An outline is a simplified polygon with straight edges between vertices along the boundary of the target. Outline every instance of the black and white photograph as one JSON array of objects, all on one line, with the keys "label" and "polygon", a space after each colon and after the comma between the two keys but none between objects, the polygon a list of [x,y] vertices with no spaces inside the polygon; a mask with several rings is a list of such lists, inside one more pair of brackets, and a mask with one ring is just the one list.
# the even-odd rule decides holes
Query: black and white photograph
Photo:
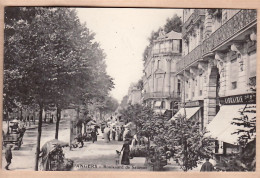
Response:
[{"label": "black and white photograph", "polygon": [[36,6],[4,6],[3,88],[2,139],[2,171],[98,171],[141,172],[256,172],[256,107],[257,55],[257,9],[203,8],[136,8]]}]

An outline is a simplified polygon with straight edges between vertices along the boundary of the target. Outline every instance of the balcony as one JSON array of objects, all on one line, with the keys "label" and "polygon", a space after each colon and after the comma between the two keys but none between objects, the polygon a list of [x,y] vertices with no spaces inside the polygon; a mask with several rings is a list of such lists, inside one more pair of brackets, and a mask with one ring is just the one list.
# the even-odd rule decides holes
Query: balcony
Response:
[{"label": "balcony", "polygon": [[256,22],[257,16],[257,10],[244,9],[242,10],[241,10],[237,13],[213,33],[198,46],[188,54],[186,56],[182,57],[182,60],[178,61],[177,64],[177,72],[180,72],[185,68],[193,63],[197,61],[205,55],[212,52],[220,45],[226,42],[228,42],[228,40],[234,36],[239,32],[255,22]]},{"label": "balcony", "polygon": [[164,55],[172,55],[174,53],[178,54],[179,52],[180,54],[180,51],[174,50],[171,48],[162,48],[158,49],[153,49],[152,54],[154,55],[152,56],[157,56],[161,54]]},{"label": "balcony", "polygon": [[181,97],[180,92],[171,92],[173,93],[165,92],[155,92],[151,93],[144,93],[143,96],[144,100],[150,99],[154,99],[167,98],[176,100],[180,100]]},{"label": "balcony", "polygon": [[205,15],[205,9],[195,9],[193,13],[190,16],[187,21],[183,24],[182,31],[182,36],[186,36],[188,31],[191,29],[194,24],[196,24],[201,17]]}]

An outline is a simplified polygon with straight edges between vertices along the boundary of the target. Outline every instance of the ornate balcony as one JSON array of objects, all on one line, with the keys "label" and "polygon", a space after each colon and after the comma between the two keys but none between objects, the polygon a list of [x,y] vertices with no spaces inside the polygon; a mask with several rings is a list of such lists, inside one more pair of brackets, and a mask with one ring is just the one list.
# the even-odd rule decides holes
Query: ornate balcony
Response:
[{"label": "ornate balcony", "polygon": [[143,96],[144,100],[151,99],[167,98],[176,100],[180,100],[181,96],[179,92],[171,92],[173,93],[165,92],[154,92],[152,93],[144,93]]},{"label": "ornate balcony", "polygon": [[183,57],[182,58],[179,62],[178,60],[176,67],[177,65],[177,71],[181,71],[183,69],[187,66],[191,64],[197,60],[202,56],[202,49],[200,44],[199,46],[198,46],[190,52],[190,53]]},{"label": "ornate balcony", "polygon": [[152,56],[157,56],[161,54],[164,55],[171,55],[175,53],[176,54],[180,53],[180,51],[173,50],[172,48],[161,48],[159,49],[153,49],[152,54],[154,55]]},{"label": "ornate balcony", "polygon": [[178,61],[177,64],[177,72],[179,72],[185,68],[186,67],[197,61],[205,55],[209,53],[212,53],[218,46],[227,42],[229,42],[229,39],[236,35],[237,33],[256,22],[257,16],[257,10],[243,9],[238,12],[218,29],[213,33],[198,46],[188,54],[186,56],[182,57],[182,60]]},{"label": "ornate balcony", "polygon": [[196,22],[198,22],[198,21],[201,17],[205,15],[205,9],[195,9],[193,13],[190,16],[187,21],[183,24],[182,31],[182,36],[186,36],[188,31],[189,31]]}]

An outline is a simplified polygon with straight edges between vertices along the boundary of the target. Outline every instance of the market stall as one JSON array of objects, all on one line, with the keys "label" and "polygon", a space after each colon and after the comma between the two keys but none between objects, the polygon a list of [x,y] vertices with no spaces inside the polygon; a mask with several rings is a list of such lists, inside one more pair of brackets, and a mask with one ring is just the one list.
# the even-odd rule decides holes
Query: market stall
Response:
[{"label": "market stall", "polygon": [[42,146],[40,154],[40,169],[38,170],[47,171],[69,171],[73,166],[73,160],[67,159],[66,160],[63,152],[63,148],[69,146],[69,144],[65,142],[60,141],[56,139],[54,139],[47,142]]}]

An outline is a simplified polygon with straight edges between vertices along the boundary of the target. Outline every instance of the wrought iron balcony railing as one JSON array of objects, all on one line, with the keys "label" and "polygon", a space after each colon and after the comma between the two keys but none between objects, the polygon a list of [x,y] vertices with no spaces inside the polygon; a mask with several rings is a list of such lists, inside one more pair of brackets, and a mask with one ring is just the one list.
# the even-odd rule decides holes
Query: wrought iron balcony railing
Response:
[{"label": "wrought iron balcony railing", "polygon": [[180,53],[180,51],[172,49],[173,48],[162,48],[158,49],[153,49],[152,54],[154,55],[165,54],[169,54],[169,55],[173,53]]},{"label": "wrought iron balcony railing", "polygon": [[143,96],[144,100],[150,99],[161,98],[171,98],[176,100],[180,100],[181,97],[180,92],[171,92],[173,93],[165,92],[154,92],[150,93],[144,93]]},{"label": "wrought iron balcony railing", "polygon": [[[255,22],[256,22],[257,16],[257,11],[252,9],[242,9],[226,22],[222,25],[213,33],[198,46],[188,54],[181,59],[181,60],[177,62],[177,72],[179,72],[194,62],[199,61],[197,60],[201,58],[206,54],[210,53],[220,45],[225,43],[229,41],[229,39],[236,35],[238,32],[244,29],[249,26]],[[189,18],[193,18],[195,17],[191,17]]]},{"label": "wrought iron balcony railing", "polygon": [[186,21],[183,25],[182,30],[182,36],[185,36],[189,30],[190,30],[194,23],[196,23],[200,17],[204,16],[205,14],[205,9],[194,9],[194,11]]}]

